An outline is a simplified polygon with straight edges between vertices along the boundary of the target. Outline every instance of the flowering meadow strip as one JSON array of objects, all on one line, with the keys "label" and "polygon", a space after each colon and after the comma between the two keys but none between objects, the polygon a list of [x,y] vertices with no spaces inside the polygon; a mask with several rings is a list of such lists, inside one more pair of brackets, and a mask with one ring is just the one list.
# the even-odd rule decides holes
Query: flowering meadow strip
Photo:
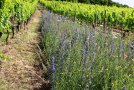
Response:
[{"label": "flowering meadow strip", "polygon": [[133,54],[133,43],[129,45],[126,44],[120,37],[116,38],[114,38],[112,33],[110,32],[106,34],[107,33],[100,32],[96,32],[94,28],[90,26],[88,26],[84,24],[81,25],[68,19],[68,18],[58,15],[52,13],[48,11],[43,17],[42,25],[42,29],[41,29],[43,36],[44,51],[47,52],[48,58],[51,65],[50,67],[51,75],[52,90],[110,90],[108,89],[115,90],[133,90],[134,88],[134,80],[133,73],[134,75]]}]

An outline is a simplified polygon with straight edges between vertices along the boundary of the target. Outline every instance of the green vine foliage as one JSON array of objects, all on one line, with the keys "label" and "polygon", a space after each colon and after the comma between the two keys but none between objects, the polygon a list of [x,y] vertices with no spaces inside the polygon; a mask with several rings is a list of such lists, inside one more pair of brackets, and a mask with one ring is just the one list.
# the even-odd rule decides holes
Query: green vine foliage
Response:
[{"label": "green vine foliage", "polygon": [[11,21],[11,17],[15,17],[17,21],[17,22],[21,23],[25,22],[29,17],[30,19],[30,17],[34,12],[37,6],[38,2],[38,0],[3,0],[3,3],[1,0],[0,4],[1,8],[0,9],[0,32],[5,33],[7,32],[7,29],[10,33],[11,31],[11,24],[12,26]]},{"label": "green vine foliage", "polygon": [[9,60],[9,58],[3,54],[1,52],[0,55],[0,62],[3,60]]},{"label": "green vine foliage", "polygon": [[[110,25],[111,25],[115,27],[121,27],[125,30],[134,30],[134,13],[133,15],[134,9],[132,8],[122,8],[124,7],[120,8],[115,6],[111,7],[107,6],[95,5],[88,4],[76,3],[61,1],[50,1],[40,0],[41,3],[45,5],[47,9],[52,10],[54,12],[59,13],[66,16],[70,16],[74,17],[75,13],[73,12],[76,12],[76,17],[81,20],[85,20],[86,22],[93,23],[94,23],[96,19],[98,23],[99,22],[102,23],[104,22],[104,18],[106,18],[107,24]],[[106,17],[104,17],[105,12],[106,10]]]}]

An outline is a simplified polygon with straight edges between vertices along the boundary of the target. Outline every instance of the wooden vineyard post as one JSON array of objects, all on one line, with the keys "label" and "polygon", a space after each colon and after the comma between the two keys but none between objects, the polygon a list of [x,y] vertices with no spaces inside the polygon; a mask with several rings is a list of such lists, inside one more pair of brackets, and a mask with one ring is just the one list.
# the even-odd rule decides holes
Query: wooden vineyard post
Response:
[{"label": "wooden vineyard post", "polygon": [[121,14],[122,18],[120,23],[121,25],[121,36],[122,38],[125,37],[125,32],[123,32],[123,22],[124,14],[123,10]]},{"label": "wooden vineyard post", "polygon": [[9,32],[7,29],[7,35],[6,40],[6,44],[8,44]]},{"label": "wooden vineyard post", "polygon": [[12,36],[11,38],[14,38],[14,36],[15,32],[14,34],[15,26],[14,28],[15,22],[15,17],[11,17],[11,21],[12,25],[11,23]]},{"label": "wooden vineyard post", "polygon": [[104,32],[106,32],[106,9],[104,12],[104,26],[103,24],[104,28]]},{"label": "wooden vineyard post", "polygon": [[76,9],[74,12],[74,23],[76,20]]},{"label": "wooden vineyard post", "polygon": [[98,14],[96,10],[95,16],[95,20],[94,24],[95,22],[95,27],[97,27],[97,22],[98,24],[97,19],[97,14]]},{"label": "wooden vineyard post", "polygon": [[122,18],[121,21],[122,19],[121,24],[121,37],[124,38],[128,32],[128,36],[129,34],[129,30],[124,30],[123,26],[124,28],[124,24],[125,12],[122,11],[121,14]]},{"label": "wooden vineyard post", "polygon": [[2,36],[2,32],[0,32],[0,39]]},{"label": "wooden vineyard post", "polygon": [[12,37],[10,38],[14,38],[14,33],[15,35],[14,30],[14,26],[12,26]]}]

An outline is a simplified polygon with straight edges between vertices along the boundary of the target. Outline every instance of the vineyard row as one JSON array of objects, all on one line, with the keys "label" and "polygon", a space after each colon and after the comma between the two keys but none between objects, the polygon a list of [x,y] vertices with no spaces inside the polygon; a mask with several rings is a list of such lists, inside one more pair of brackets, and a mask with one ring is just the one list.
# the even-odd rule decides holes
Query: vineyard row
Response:
[{"label": "vineyard row", "polygon": [[46,8],[54,12],[67,16],[74,17],[74,16],[78,19],[83,20],[90,23],[95,24],[103,24],[105,21],[108,26],[112,26],[112,27],[121,29],[125,30],[129,30],[133,31],[134,29],[134,9],[132,8],[119,8],[114,6],[114,7],[105,6],[95,5],[86,4],[78,3],[67,2],[57,1],[50,1],[40,0],[40,2],[44,5],[45,5]]},{"label": "vineyard row", "polygon": [[3,0],[3,2],[1,2],[0,13],[0,36],[1,38],[2,34],[8,34],[7,37],[8,40],[9,34],[11,31],[13,34],[12,38],[14,35],[14,30],[16,26],[17,30],[19,30],[22,25],[26,26],[26,25],[30,19],[30,18],[34,12],[37,6],[38,2],[38,0]]}]

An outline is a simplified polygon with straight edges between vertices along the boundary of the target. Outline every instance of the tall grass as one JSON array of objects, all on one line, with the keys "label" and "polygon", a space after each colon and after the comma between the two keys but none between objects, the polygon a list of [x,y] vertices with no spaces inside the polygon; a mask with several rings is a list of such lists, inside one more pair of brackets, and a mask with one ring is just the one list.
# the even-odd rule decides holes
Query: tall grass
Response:
[{"label": "tall grass", "polygon": [[71,21],[67,18],[63,16],[55,15],[49,12],[43,15],[42,29],[44,49],[48,56],[49,61],[51,64],[50,68],[52,85],[52,90],[134,90],[134,63],[133,65],[134,59],[133,55],[134,57],[133,45],[126,45],[126,44],[120,37],[116,38],[113,37],[112,31],[107,32],[107,34],[100,31],[101,32],[96,32],[95,29],[90,26],[84,25],[80,25],[76,22]]}]

